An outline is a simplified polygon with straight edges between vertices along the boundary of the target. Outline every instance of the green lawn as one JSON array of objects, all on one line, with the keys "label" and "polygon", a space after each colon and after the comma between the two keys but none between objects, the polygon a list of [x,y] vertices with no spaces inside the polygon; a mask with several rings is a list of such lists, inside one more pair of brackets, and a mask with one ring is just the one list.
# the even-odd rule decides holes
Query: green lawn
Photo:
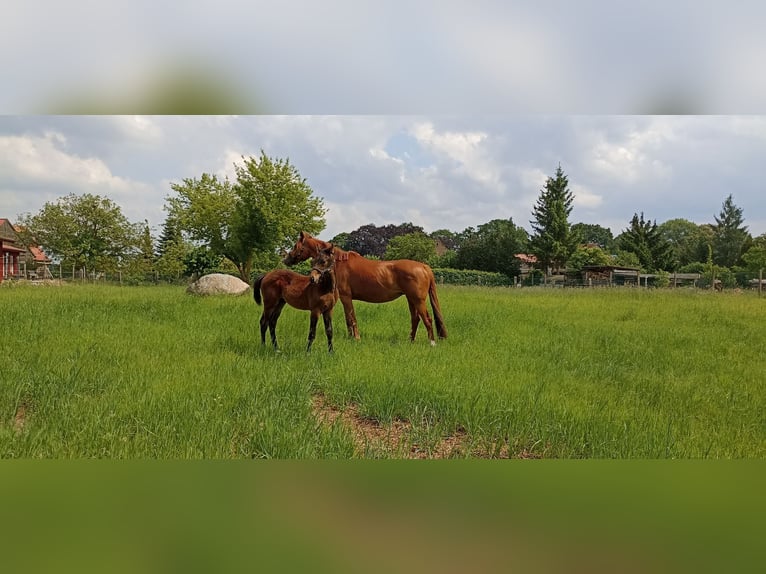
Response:
[{"label": "green lawn", "polygon": [[[321,321],[311,355],[305,353],[309,313],[285,308],[276,331],[283,352],[261,346],[257,323],[261,312],[250,294],[237,298],[188,296],[181,287],[130,287],[79,285],[52,287],[4,284],[0,289],[0,315],[3,320],[0,375],[0,457],[63,458],[298,458],[399,457],[413,445],[426,456],[436,454],[444,439],[459,437],[460,445],[451,456],[522,456],[560,458],[763,458],[766,453],[766,329],[766,300],[753,293],[627,289],[516,289],[443,286],[438,290],[450,338],[430,348],[422,325],[414,345],[408,342],[409,316],[405,299],[382,305],[356,303],[362,342],[347,339],[341,304],[335,310],[335,354],[328,355]],[[312,397],[321,394],[330,406],[353,409],[359,419],[382,428],[405,423],[404,451],[377,446],[360,451],[358,438],[346,423],[323,424],[312,410]]]}]

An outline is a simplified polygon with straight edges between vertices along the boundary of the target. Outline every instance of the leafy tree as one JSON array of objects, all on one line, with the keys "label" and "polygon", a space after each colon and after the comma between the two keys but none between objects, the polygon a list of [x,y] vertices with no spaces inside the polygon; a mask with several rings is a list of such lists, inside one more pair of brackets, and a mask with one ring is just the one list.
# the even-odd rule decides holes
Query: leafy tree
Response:
[{"label": "leafy tree", "polygon": [[571,212],[574,197],[568,186],[568,179],[559,165],[553,178],[548,178],[533,210],[534,219],[531,223],[533,232],[530,241],[530,251],[534,254],[545,270],[551,267],[557,270],[561,268],[575,250],[579,241],[578,236],[572,232],[568,219]]},{"label": "leafy tree", "polygon": [[580,271],[584,266],[605,266],[613,264],[613,259],[609,254],[599,247],[578,246],[578,247],[567,262],[566,265],[568,269]]},{"label": "leafy tree", "polygon": [[408,222],[398,225],[391,224],[384,226],[377,226],[373,224],[367,224],[349,233],[346,243],[347,249],[355,251],[365,256],[372,256],[380,258],[384,257],[388,242],[394,237],[417,232],[424,233],[423,228]]},{"label": "leafy tree", "polygon": [[214,253],[228,260],[235,265],[243,281],[249,281],[256,255],[261,260],[268,260],[273,265],[278,262],[278,251],[291,246],[301,229],[315,234],[323,230],[325,209],[321,198],[313,197],[311,189],[288,160],[272,160],[262,151],[259,158],[243,158],[244,165],[234,164],[237,180],[233,185],[227,178],[221,181],[214,175],[202,174],[200,179],[184,179],[182,183],[170,185],[178,196],[166,198],[167,210],[191,239],[203,243]]},{"label": "leafy tree", "polygon": [[449,250],[456,250],[459,248],[461,241],[460,235],[447,229],[440,229],[428,234],[432,239],[441,241],[444,246]]},{"label": "leafy tree", "polygon": [[430,261],[430,265],[435,268],[456,268],[457,252],[452,250],[449,250],[441,255],[437,255]]},{"label": "leafy tree", "polygon": [[388,260],[403,259],[409,259],[426,263],[430,262],[435,258],[436,254],[435,242],[432,238],[421,232],[410,233],[410,234],[395,236],[389,241],[385,252],[384,259]]},{"label": "leafy tree", "polygon": [[672,269],[673,262],[670,244],[664,238],[658,228],[656,221],[645,220],[643,211],[640,216],[636,213],[631,220],[630,227],[617,237],[618,248],[635,253],[642,267],[650,272]]},{"label": "leafy tree", "polygon": [[731,193],[724,202],[719,216],[715,217],[713,244],[713,260],[716,265],[731,267],[738,262],[742,253],[742,247],[749,235],[747,227],[743,225],[743,210],[735,205]]},{"label": "leafy tree", "polygon": [[344,250],[349,250],[348,244],[349,232],[341,232],[333,237],[330,241],[332,243],[336,246]]},{"label": "leafy tree", "polygon": [[509,277],[520,275],[520,262],[515,255],[526,251],[528,236],[524,229],[515,225],[510,217],[507,221],[499,218],[478,226],[476,230],[467,230],[461,246],[455,257],[454,266],[459,269],[472,269],[476,270],[503,273]]},{"label": "leafy tree", "polygon": [[617,249],[613,255],[610,264],[615,266],[631,268],[641,268],[642,266],[640,261],[635,253],[621,249]]},{"label": "leafy tree", "polygon": [[756,273],[762,269],[766,269],[766,233],[759,236],[753,240],[752,245],[742,256],[742,259],[749,271]]},{"label": "leafy tree", "polygon": [[580,242],[586,244],[596,244],[603,250],[610,252],[614,251],[615,246],[613,234],[610,229],[597,224],[576,223],[571,226],[572,233],[578,236]]},{"label": "leafy tree", "polygon": [[68,265],[75,265],[90,270],[115,271],[123,259],[135,249],[138,232],[137,227],[129,222],[122,213],[121,208],[110,199],[96,195],[88,194],[80,195],[70,194],[52,202],[47,202],[36,215],[26,214],[20,218],[20,224],[27,228],[28,232],[50,256]]},{"label": "leafy tree", "polygon": [[708,243],[710,239],[702,227],[686,219],[678,218],[666,221],[657,227],[662,237],[670,244],[672,259],[672,269],[678,269],[696,261],[704,261],[706,256]]},{"label": "leafy tree", "polygon": [[190,275],[194,280],[213,271],[221,264],[223,257],[215,252],[211,249],[205,246],[199,246],[190,250],[186,255],[183,262],[187,275]]}]

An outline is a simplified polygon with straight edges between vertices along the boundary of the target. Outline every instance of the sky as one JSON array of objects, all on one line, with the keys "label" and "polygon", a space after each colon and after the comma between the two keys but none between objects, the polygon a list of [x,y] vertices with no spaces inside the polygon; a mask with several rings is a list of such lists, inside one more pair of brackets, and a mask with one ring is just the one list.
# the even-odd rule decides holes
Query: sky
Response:
[{"label": "sky", "polygon": [[116,0],[112,2],[29,0],[4,6],[0,40],[0,217],[15,218],[69,193],[94,193],[112,198],[132,222],[147,220],[156,233],[164,220],[163,206],[172,182],[206,173],[233,175],[233,163],[261,153],[290,160],[328,209],[324,238],[365,225],[412,222],[428,231],[445,228],[457,232],[502,217],[528,229],[531,211],[545,181],[561,164],[576,198],[570,221],[600,224],[619,234],[635,212],[659,223],[675,217],[709,224],[730,193],[754,236],[766,232],[766,212],[759,177],[766,139],[766,75],[760,73],[766,53],[766,3],[755,0],[648,0],[644,2],[605,0],[542,0],[538,2],[409,0],[379,2],[288,0],[273,2],[235,0],[191,0],[183,3]]},{"label": "sky", "polygon": [[531,211],[547,179],[561,164],[575,198],[570,223],[594,223],[610,228],[615,236],[627,227],[634,212],[660,223],[677,217],[711,224],[730,193],[754,236],[766,232],[766,195],[762,175],[766,146],[766,116],[547,116],[531,115],[507,116],[0,116],[0,217],[16,218],[23,213],[37,213],[44,205],[70,193],[103,195],[115,201],[132,223],[147,220],[156,234],[163,227],[165,198],[174,194],[169,184],[209,173],[234,179],[234,164],[263,151],[272,158],[289,159],[327,209],[324,239],[368,224],[383,225],[410,222],[430,232],[442,228],[457,232],[501,217],[530,230]]}]

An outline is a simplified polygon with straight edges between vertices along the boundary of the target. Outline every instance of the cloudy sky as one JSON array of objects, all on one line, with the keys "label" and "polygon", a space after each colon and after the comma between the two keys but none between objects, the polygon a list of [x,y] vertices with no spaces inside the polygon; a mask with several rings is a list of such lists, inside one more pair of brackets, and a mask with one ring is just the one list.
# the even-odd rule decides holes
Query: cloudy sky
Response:
[{"label": "cloudy sky", "polygon": [[546,178],[561,164],[576,198],[570,222],[598,223],[619,234],[636,211],[659,223],[672,218],[685,218],[698,223],[712,222],[727,195],[733,194],[735,204],[744,210],[745,222],[754,236],[766,232],[766,187],[762,175],[766,146],[766,116],[547,116],[529,115],[491,116],[0,116],[0,217],[16,218],[20,213],[36,213],[48,202],[70,193],[92,193],[112,198],[132,222],[147,221],[158,232],[166,216],[163,208],[171,183],[206,173],[233,176],[233,164],[263,151],[273,158],[289,158],[328,209],[325,239],[368,223],[379,225],[411,222],[429,231],[443,228],[458,231],[498,218],[509,218],[528,229],[532,209]]}]

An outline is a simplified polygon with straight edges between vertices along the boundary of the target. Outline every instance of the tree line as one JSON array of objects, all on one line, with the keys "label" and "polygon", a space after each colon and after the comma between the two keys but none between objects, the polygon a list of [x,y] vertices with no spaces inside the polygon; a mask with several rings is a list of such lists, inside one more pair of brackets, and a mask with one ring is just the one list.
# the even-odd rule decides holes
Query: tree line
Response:
[{"label": "tree line", "polygon": [[[279,267],[282,252],[291,246],[301,229],[317,235],[324,229],[326,209],[322,198],[317,197],[289,159],[269,158],[262,150],[259,157],[242,157],[242,164],[235,164],[235,181],[207,173],[170,184],[172,192],[165,200],[166,219],[158,236],[154,237],[147,221],[137,224],[128,221],[117,204],[102,196],[71,194],[44,205],[38,213],[21,215],[19,221],[29,244],[37,243],[58,263],[92,271],[122,273],[127,281],[151,278],[171,281],[200,275],[214,270],[234,273],[250,283],[253,273]],[[500,273],[510,278],[519,276],[521,262],[516,254],[533,254],[541,273],[577,271],[588,265],[614,265],[636,268],[646,272],[693,272],[714,274],[728,285],[746,281],[766,265],[766,234],[753,238],[744,224],[743,211],[729,194],[711,223],[697,224],[685,219],[671,219],[660,224],[637,212],[616,237],[610,229],[597,224],[570,221],[574,195],[561,165],[548,177],[531,212],[529,232],[510,218],[493,220],[458,232],[443,228],[429,233],[411,223],[378,226],[371,223],[331,238],[338,246],[377,259],[417,259],[438,268]]]}]

